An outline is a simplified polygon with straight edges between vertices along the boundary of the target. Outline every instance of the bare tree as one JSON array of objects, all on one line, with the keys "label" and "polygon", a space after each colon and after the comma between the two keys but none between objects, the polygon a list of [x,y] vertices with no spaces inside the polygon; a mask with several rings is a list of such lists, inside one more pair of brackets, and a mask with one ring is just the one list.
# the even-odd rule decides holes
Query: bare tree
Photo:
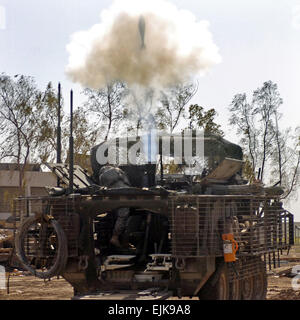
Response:
[{"label": "bare tree", "polygon": [[130,106],[125,106],[123,112],[123,118],[122,122],[124,129],[128,130],[126,131],[135,134],[137,137],[139,134],[141,129],[143,128],[142,123],[142,119],[139,114],[138,114],[134,108],[130,108]]},{"label": "bare tree", "polygon": [[[52,86],[51,82],[47,84],[45,91],[40,91],[37,96],[37,100],[35,105],[32,111],[32,125],[35,129],[34,142],[32,153],[32,158],[39,162],[52,162],[56,159],[57,145],[57,134],[58,112],[58,97],[57,92]],[[63,147],[63,150],[65,150],[67,140],[66,139],[64,131],[66,130],[66,126],[62,124],[63,136],[62,134],[63,139],[62,143]],[[62,109],[61,111],[61,120],[63,124],[64,113]]]},{"label": "bare tree", "polygon": [[125,93],[125,85],[120,82],[116,82],[107,85],[104,89],[97,90],[87,89],[84,90],[84,94],[87,96],[87,100],[85,104],[85,107],[97,116],[99,121],[97,126],[99,127],[104,124],[105,130],[104,140],[107,140],[110,134],[117,126],[124,117],[124,111],[122,107],[122,99]]},{"label": "bare tree", "polygon": [[254,105],[253,114],[258,116],[258,120],[261,124],[260,128],[261,138],[261,148],[262,152],[260,153],[261,169],[261,178],[263,181],[265,167],[269,157],[272,155],[273,144],[276,137],[276,131],[274,123],[274,117],[276,117],[277,111],[283,102],[278,91],[277,85],[270,81],[264,83],[262,87],[254,91],[252,104]]},{"label": "bare tree", "polygon": [[32,112],[36,102],[38,92],[32,78],[19,75],[17,75],[12,78],[4,74],[1,74],[0,79],[0,119],[2,132],[1,136],[0,159],[16,160],[19,172],[19,193],[22,194],[24,185],[24,174],[26,165],[29,161],[30,151],[34,138],[35,131],[32,125]]},{"label": "bare tree", "polygon": [[161,105],[162,105],[158,110],[155,117],[156,119],[158,128],[163,129],[168,129],[169,132],[172,133],[178,125],[180,120],[185,117],[185,109],[188,103],[193,97],[196,93],[198,89],[197,85],[193,83],[186,84],[179,84],[172,87],[162,92]]},{"label": "bare tree", "polygon": [[274,150],[272,154],[272,172],[273,182],[276,182],[282,186],[285,190],[284,194],[282,198],[287,199],[294,195],[296,190],[300,183],[300,127],[296,128],[293,134],[291,127],[282,132],[278,125],[278,120],[276,120],[277,125],[276,126],[275,137],[276,135],[276,143],[274,146]]},{"label": "bare tree", "polygon": [[241,138],[241,144],[244,148],[246,161],[246,173],[250,179],[255,177],[257,168],[261,169],[260,179],[265,182],[280,184],[286,190],[282,198],[286,199],[296,192],[299,181],[299,163],[300,159],[299,148],[299,135],[297,129],[294,137],[290,128],[284,131],[280,127],[280,121],[281,117],[279,109],[283,102],[278,91],[277,85],[271,81],[264,83],[262,87],[254,91],[251,104],[247,102],[247,98],[245,94],[239,94],[235,96],[229,109],[231,113],[230,124],[237,128],[237,133]]},{"label": "bare tree", "polygon": [[246,147],[246,152],[252,168],[253,172],[255,173],[258,163],[258,139],[257,135],[259,134],[254,124],[253,109],[253,105],[249,104],[247,100],[246,94],[238,94],[235,95],[231,104],[230,110],[231,114],[230,121],[230,125],[237,127],[237,133],[241,138],[241,144]]},{"label": "bare tree", "polygon": [[[91,124],[83,107],[79,107],[74,110],[73,115],[73,134],[74,142],[73,146],[74,150],[74,164],[80,165],[83,169],[90,169],[90,156],[89,154],[91,149],[96,143],[97,133],[97,129],[93,128],[92,124]],[[70,116],[67,116],[63,124],[63,134],[64,148],[69,151],[69,147],[68,140],[70,132],[69,133],[70,121]],[[67,152],[67,156],[65,160],[67,163],[69,160],[69,152]]]}]

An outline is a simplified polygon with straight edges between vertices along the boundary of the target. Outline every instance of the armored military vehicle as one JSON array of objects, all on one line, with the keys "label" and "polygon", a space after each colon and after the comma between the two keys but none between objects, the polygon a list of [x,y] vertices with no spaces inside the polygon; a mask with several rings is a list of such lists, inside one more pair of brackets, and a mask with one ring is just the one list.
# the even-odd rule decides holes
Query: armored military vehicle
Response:
[{"label": "armored military vehicle", "polygon": [[[282,250],[288,250],[293,243],[293,216],[282,208],[280,197],[283,191],[278,187],[265,187],[258,181],[250,183],[242,178],[243,155],[241,147],[215,135],[207,135],[203,138],[205,163],[197,169],[170,161],[168,165],[163,164],[161,142],[159,142],[157,163],[118,165],[118,170],[128,177],[129,183],[120,187],[103,186],[98,179],[102,166],[97,159],[98,145],[91,150],[92,175],[75,165],[73,178],[74,190],[69,189],[69,167],[63,164],[48,164],[66,186],[58,188],[49,188],[49,197],[18,198],[15,202],[15,214],[23,221],[17,232],[15,242],[17,255],[24,268],[40,279],[46,279],[60,275],[74,287],[74,299],[166,299],[172,296],[198,297],[202,299],[239,300],[265,299],[267,286],[266,269],[278,266]],[[120,245],[115,247],[111,240],[120,208],[128,208],[128,214],[123,232],[119,238]],[[170,155],[172,154],[176,140],[175,135],[171,139]],[[118,139],[117,146],[122,145]]]}]

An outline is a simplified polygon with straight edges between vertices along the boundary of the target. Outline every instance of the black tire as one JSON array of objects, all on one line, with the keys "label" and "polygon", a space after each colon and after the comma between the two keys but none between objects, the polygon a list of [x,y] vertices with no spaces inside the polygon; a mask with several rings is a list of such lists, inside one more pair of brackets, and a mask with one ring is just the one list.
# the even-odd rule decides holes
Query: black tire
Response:
[{"label": "black tire", "polygon": [[250,276],[246,278],[245,277],[242,281],[241,279],[241,299],[244,300],[253,300],[254,292],[254,276]]},{"label": "black tire", "polygon": [[217,270],[215,272],[208,281],[199,292],[199,299],[202,300],[229,300],[229,275],[227,267],[225,263],[221,263],[221,264],[217,266]]},{"label": "black tire", "polygon": [[254,285],[253,300],[264,300],[266,299],[267,291],[267,277],[266,270],[264,262],[261,261],[259,267],[258,273],[254,276]]},{"label": "black tire", "polygon": [[53,264],[51,266],[47,271],[37,271],[37,269],[31,266],[30,260],[28,261],[24,248],[24,240],[28,231],[30,227],[40,222],[40,220],[35,217],[29,217],[22,223],[16,235],[15,242],[16,252],[17,256],[21,263],[23,267],[37,277],[44,279],[48,279],[54,276],[61,274],[65,267],[68,257],[67,239],[65,233],[60,225],[56,220],[52,219],[48,222],[42,222],[52,227],[56,234],[57,238],[57,249]]}]

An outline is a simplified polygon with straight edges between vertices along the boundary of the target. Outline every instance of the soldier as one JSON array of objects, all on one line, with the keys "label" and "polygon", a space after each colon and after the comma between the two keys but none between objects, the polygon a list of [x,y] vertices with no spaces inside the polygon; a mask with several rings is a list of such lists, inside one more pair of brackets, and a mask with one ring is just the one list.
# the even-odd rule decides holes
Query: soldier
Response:
[{"label": "soldier", "polygon": [[[125,173],[121,169],[111,166],[105,166],[100,169],[99,175],[99,184],[106,187],[111,188],[115,188],[130,187],[129,181]],[[114,228],[112,237],[110,243],[117,247],[120,247],[119,237],[124,231],[129,214],[129,208],[121,208],[117,210],[117,219]]]}]

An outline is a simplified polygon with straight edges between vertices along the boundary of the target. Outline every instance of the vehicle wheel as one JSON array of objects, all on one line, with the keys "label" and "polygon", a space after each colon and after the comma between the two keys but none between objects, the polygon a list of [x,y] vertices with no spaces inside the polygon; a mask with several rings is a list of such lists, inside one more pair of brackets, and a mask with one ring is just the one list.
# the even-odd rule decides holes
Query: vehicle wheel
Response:
[{"label": "vehicle wheel", "polygon": [[218,266],[216,271],[208,281],[203,287],[200,292],[199,295],[199,299],[202,300],[229,300],[229,283],[228,270],[226,265],[222,263]]},{"label": "vehicle wheel", "polygon": [[16,253],[23,267],[37,277],[44,279],[48,279],[61,273],[64,269],[67,261],[68,255],[67,239],[64,231],[58,222],[53,219],[46,222],[33,216],[27,218],[20,226],[16,235],[15,241]]},{"label": "vehicle wheel", "polygon": [[241,281],[241,296],[242,300],[251,300],[253,299],[254,291],[254,277],[252,276],[246,278]]},{"label": "vehicle wheel", "polygon": [[264,300],[266,299],[267,289],[267,278],[265,266],[263,262],[261,262],[259,269],[258,274],[254,276],[254,287],[253,300]]},{"label": "vehicle wheel", "polygon": [[241,284],[242,284],[240,280],[239,279],[235,279],[229,283],[229,300],[240,300],[241,298]]}]

